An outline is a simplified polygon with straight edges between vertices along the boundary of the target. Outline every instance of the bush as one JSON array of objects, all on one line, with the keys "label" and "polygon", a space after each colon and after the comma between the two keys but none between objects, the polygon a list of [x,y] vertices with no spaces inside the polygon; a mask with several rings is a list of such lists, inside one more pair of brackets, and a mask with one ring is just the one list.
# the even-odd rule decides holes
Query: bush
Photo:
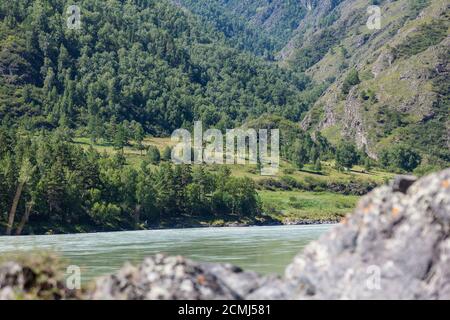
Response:
[{"label": "bush", "polygon": [[161,157],[160,152],[158,148],[154,146],[149,146],[147,154],[147,157],[151,164],[157,165],[160,163]]},{"label": "bush", "polygon": [[298,183],[296,179],[290,176],[282,176],[280,180],[281,180],[282,184],[286,186],[290,189],[294,189],[299,187]]},{"label": "bush", "polygon": [[418,167],[421,162],[421,156],[411,148],[406,146],[401,145],[397,145],[391,149],[383,150],[380,154],[380,163],[384,168],[389,169],[393,171],[399,172],[412,172]]},{"label": "bush", "polygon": [[268,190],[289,190],[289,186],[284,183],[282,181],[272,178],[267,178],[259,180],[258,179],[257,183],[260,188]]},{"label": "bush", "polygon": [[356,85],[360,83],[360,80],[358,71],[356,69],[352,69],[348,74],[344,81],[342,88],[342,93],[347,94],[348,94],[351,88]]},{"label": "bush", "polygon": [[319,192],[323,191],[327,189],[327,183],[313,177],[308,176],[304,178],[305,184],[305,185],[303,188],[306,190],[311,191],[315,191]]}]

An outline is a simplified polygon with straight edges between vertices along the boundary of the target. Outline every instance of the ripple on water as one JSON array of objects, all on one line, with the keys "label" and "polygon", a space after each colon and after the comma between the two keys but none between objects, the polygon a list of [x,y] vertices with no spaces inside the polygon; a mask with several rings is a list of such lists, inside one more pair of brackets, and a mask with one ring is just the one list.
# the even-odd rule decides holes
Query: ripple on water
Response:
[{"label": "ripple on water", "polygon": [[212,228],[157,230],[107,233],[11,237],[0,237],[0,254],[25,252],[32,250],[51,250],[60,254],[69,260],[71,264],[81,265],[82,269],[83,282],[89,280],[96,276],[113,272],[127,261],[137,263],[147,256],[162,252],[172,255],[183,255],[197,261],[231,263],[241,267],[263,273],[282,273],[285,267],[300,250],[311,241],[316,239],[331,227],[330,225],[309,225],[305,226],[281,226],[238,228]]}]

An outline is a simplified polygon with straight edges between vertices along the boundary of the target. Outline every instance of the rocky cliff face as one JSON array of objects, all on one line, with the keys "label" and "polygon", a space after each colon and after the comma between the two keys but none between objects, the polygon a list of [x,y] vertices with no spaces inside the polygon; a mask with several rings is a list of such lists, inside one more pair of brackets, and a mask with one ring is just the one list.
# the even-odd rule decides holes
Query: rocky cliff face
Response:
[{"label": "rocky cliff face", "polygon": [[[301,25],[298,34],[282,52],[282,58],[289,62],[293,68],[300,66],[305,67],[303,56],[309,52],[322,52],[314,61],[308,61],[306,72],[318,82],[328,80],[332,83],[302,122],[302,128],[309,130],[319,130],[332,140],[336,140],[336,132],[343,139],[352,139],[361,148],[365,148],[372,157],[376,158],[380,150],[393,143],[401,142],[410,144],[409,138],[426,126],[438,128],[440,136],[448,137],[449,128],[444,119],[448,119],[448,109],[442,113],[444,117],[440,118],[438,107],[442,95],[449,95],[436,84],[444,82],[444,87],[448,89],[449,51],[449,4],[444,1],[380,1],[381,15],[381,30],[371,30],[365,25],[369,18],[367,1],[357,0],[347,0],[339,3],[332,9],[324,4],[320,4],[310,12]],[[361,82],[348,93],[342,93],[342,86],[347,73],[352,69],[358,70]],[[428,157],[431,152],[427,152],[430,143],[415,138],[415,147],[422,151],[424,157]],[[430,142],[435,148],[445,147],[445,141]]]},{"label": "rocky cliff face", "polygon": [[[334,144],[342,140],[355,142],[359,148],[363,149],[376,160],[381,151],[394,144],[404,144],[420,153],[423,159],[422,163],[445,167],[450,158],[450,152],[441,149],[450,145],[450,131],[448,102],[449,80],[449,47],[450,6],[448,1],[422,0],[379,0],[375,2],[364,0],[300,0],[296,1],[234,0],[209,0],[204,3],[220,4],[224,11],[252,26],[258,32],[276,41],[276,55],[279,65],[306,73],[318,84],[324,83],[330,86],[303,118],[301,125],[305,130],[320,131]],[[343,81],[352,69],[359,71],[360,83],[347,93],[342,92]],[[372,3],[377,4],[381,13],[380,28],[368,28],[367,23],[373,21],[374,9],[369,9]],[[432,138],[424,139],[424,132],[433,131]]]},{"label": "rocky cliff face", "polygon": [[[378,188],[362,199],[354,213],[319,240],[310,244],[287,268],[284,277],[265,277],[230,265],[199,263],[180,257],[168,257],[161,255],[148,258],[139,266],[126,265],[115,274],[100,278],[82,293],[75,293],[62,288],[62,282],[52,268],[36,268],[25,262],[10,262],[0,265],[0,298],[9,299],[20,297],[44,298],[123,299],[450,299],[450,168],[442,172],[431,175],[417,181],[410,177],[399,177],[391,185]],[[37,269],[46,272],[45,277],[37,277]],[[53,261],[46,261],[53,267]]]}]

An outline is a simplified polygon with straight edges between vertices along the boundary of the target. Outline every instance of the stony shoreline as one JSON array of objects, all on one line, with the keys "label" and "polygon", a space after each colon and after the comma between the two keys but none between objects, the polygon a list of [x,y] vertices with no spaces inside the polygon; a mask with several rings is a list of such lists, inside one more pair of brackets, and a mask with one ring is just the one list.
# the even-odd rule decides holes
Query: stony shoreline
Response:
[{"label": "stony shoreline", "polygon": [[[44,234],[35,233],[29,235],[65,235],[85,233],[86,234],[92,233],[115,232],[149,231],[154,230],[183,229],[206,228],[230,228],[243,227],[241,228],[252,227],[277,226],[311,225],[330,225],[339,223],[342,220],[334,219],[336,220],[308,219],[289,220],[287,219],[283,221],[273,220],[262,222],[260,221],[247,223],[247,222],[232,221],[219,224],[215,223],[202,222],[194,223],[179,223],[169,224],[162,226],[154,225],[147,228],[128,230],[102,231],[91,231],[74,233],[70,232],[48,232]],[[4,235],[0,235],[1,238]]]},{"label": "stony shoreline", "polygon": [[176,229],[201,228],[216,228],[247,227],[275,226],[304,225],[314,225],[337,224],[342,220],[326,220],[304,219],[300,219],[296,220],[275,221],[264,223],[253,223],[231,222],[227,222],[223,224],[218,224],[204,223],[184,225],[173,225],[166,227],[154,227],[145,230],[153,230]]}]

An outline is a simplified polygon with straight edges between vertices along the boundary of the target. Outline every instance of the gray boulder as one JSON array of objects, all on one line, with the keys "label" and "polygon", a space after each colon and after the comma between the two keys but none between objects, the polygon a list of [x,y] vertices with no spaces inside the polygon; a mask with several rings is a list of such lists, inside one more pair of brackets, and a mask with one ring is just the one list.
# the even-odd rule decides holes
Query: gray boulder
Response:
[{"label": "gray boulder", "polygon": [[220,299],[229,300],[242,299],[264,283],[266,279],[253,272],[245,272],[239,268],[231,265],[225,264],[196,263],[180,256],[176,257],[170,257],[159,254],[152,257],[146,258],[140,266],[125,265],[118,273],[98,279],[93,289],[89,295],[90,299],[126,299],[139,300],[148,299],[152,300],[156,299],[167,300],[177,299],[197,300]]},{"label": "gray boulder", "polygon": [[286,270],[285,279],[289,284],[289,297],[296,299],[450,299],[450,168],[440,173],[433,174],[414,183],[410,177],[399,178],[390,186],[386,186],[376,189],[361,200],[355,212],[319,240],[310,244],[293,262]]}]

